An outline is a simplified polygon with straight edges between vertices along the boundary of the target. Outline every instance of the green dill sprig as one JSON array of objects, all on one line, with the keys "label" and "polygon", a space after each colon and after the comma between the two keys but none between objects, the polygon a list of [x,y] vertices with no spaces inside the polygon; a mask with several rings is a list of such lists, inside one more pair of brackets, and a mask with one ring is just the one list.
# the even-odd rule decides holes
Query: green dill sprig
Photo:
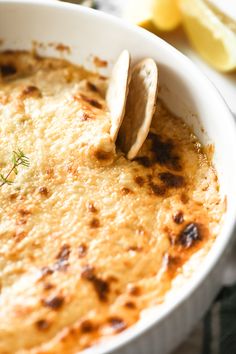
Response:
[{"label": "green dill sprig", "polygon": [[12,172],[14,172],[16,176],[18,173],[18,167],[20,166],[29,167],[30,164],[29,159],[23,152],[22,150],[18,149],[17,151],[13,151],[12,162],[13,165],[12,166],[8,173],[4,176],[3,174],[0,174],[0,180],[1,182],[0,187],[1,187],[6,184],[10,185],[14,182],[9,179],[9,178]]}]

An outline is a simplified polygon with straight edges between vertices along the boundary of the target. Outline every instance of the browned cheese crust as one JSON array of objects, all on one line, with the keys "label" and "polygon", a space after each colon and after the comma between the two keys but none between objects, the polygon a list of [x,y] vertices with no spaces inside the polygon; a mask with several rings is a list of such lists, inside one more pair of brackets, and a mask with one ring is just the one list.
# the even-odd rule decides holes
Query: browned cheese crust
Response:
[{"label": "browned cheese crust", "polygon": [[[115,147],[109,135],[111,123],[104,97],[107,82],[104,78],[94,75],[63,60],[42,58],[28,53],[8,51],[0,55],[0,170],[2,176],[0,214],[0,353],[61,353],[72,354],[126,329],[138,320],[143,309],[160,304],[171,288],[173,281],[182,271],[193,254],[202,250],[207,253],[219,231],[221,217],[224,211],[224,204],[220,197],[217,177],[199,142],[182,120],[169,113],[160,101],[147,139],[137,159],[129,162]],[[29,159],[30,166],[18,166],[18,174],[13,171],[4,183],[4,179],[13,165],[12,155],[19,148]]]}]

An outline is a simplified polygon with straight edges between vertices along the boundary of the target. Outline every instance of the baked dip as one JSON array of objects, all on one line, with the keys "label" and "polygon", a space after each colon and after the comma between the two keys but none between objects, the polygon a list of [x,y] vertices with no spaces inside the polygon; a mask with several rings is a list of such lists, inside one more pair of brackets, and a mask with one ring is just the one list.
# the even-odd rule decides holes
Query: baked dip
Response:
[{"label": "baked dip", "polygon": [[219,185],[215,171],[197,138],[183,121],[170,113],[159,99],[149,135],[136,158],[130,162],[115,146],[109,134],[111,122],[105,99],[107,80],[60,59],[44,58],[25,52],[6,51],[0,55],[0,171],[1,175],[0,246],[0,353],[60,353],[73,354],[96,343],[124,330],[139,320],[143,310],[162,303],[171,291],[174,280],[180,276],[192,257],[201,252],[202,257],[207,253],[219,232],[220,222],[225,209],[225,204],[219,193]]}]

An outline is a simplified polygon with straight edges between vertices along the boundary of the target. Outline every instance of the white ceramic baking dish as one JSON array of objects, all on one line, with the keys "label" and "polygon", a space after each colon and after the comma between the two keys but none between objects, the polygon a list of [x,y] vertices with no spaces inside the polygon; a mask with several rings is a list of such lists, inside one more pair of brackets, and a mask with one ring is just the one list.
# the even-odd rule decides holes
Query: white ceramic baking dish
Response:
[{"label": "white ceramic baking dish", "polygon": [[[134,61],[144,57],[151,56],[157,61],[159,67],[160,83],[160,95],[170,109],[183,118],[192,128],[203,144],[215,144],[214,163],[219,177],[222,194],[227,196],[227,209],[222,230],[213,247],[203,262],[181,290],[171,301],[166,301],[161,308],[151,310],[134,326],[110,341],[86,351],[86,353],[141,354],[163,354],[168,353],[180,343],[206,311],[222,284],[228,261],[228,254],[232,246],[236,215],[236,127],[232,116],[223,100],[215,88],[187,58],[162,40],[146,31],[130,25],[120,20],[105,14],[78,6],[54,1],[30,1],[0,1],[0,29],[1,49],[32,49],[32,41],[47,43],[60,43],[67,44],[71,49],[71,54],[63,53],[68,59],[93,69],[93,55],[107,60],[109,65],[106,69],[102,69],[102,74],[108,74],[113,62],[120,52],[125,48],[129,50]],[[50,46],[46,46],[40,48],[41,55],[61,55]]]}]

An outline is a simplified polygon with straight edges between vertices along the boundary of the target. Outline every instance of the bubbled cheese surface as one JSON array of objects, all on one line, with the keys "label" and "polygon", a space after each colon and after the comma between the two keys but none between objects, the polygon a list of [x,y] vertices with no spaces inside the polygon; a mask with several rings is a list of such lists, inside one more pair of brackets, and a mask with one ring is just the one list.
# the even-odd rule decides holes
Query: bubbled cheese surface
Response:
[{"label": "bubbled cheese surface", "polygon": [[3,176],[7,175],[12,166],[12,154],[19,149],[29,158],[29,167],[19,166],[17,176],[13,171],[7,179],[13,183],[1,185],[0,190],[0,353],[61,353],[72,354],[126,329],[139,319],[142,310],[162,302],[166,293],[170,292],[173,279],[181,273],[183,265],[200,249],[206,254],[219,231],[221,217],[224,211],[224,204],[219,195],[217,177],[200,144],[182,120],[171,115],[159,100],[150,134],[136,160],[128,161],[110,139],[110,118],[104,98],[106,80],[62,60],[41,58],[24,52],[8,52],[0,54],[0,171]]}]

